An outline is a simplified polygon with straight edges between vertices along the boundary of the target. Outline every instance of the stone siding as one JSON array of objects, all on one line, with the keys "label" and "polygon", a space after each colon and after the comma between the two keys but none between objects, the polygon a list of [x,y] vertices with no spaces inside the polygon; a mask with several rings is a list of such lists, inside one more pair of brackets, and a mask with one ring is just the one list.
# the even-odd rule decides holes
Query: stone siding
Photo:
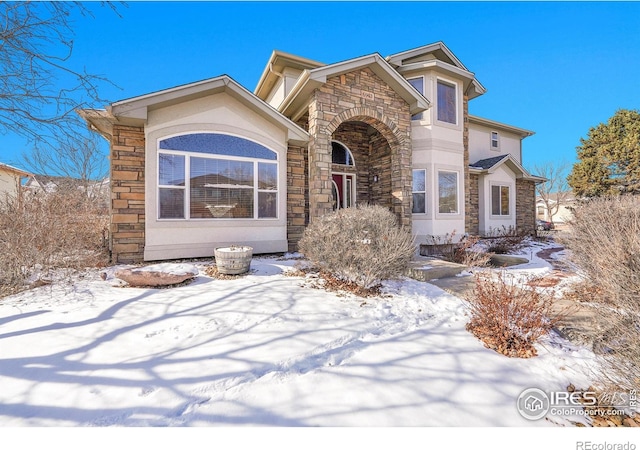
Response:
[{"label": "stone siding", "polygon": [[467,205],[465,221],[466,219],[466,232],[472,235],[479,235],[479,175],[475,174],[469,174],[469,182],[468,195],[469,201]]},{"label": "stone siding", "polygon": [[144,128],[114,125],[110,151],[111,155],[110,183],[111,193],[110,241],[111,259],[113,263],[134,263],[143,261],[145,237],[145,145]]},{"label": "stone siding", "polygon": [[516,228],[519,235],[531,235],[535,234],[535,229],[536,211],[535,182],[527,180],[517,179],[516,182]]},{"label": "stone siding", "polygon": [[[330,78],[323,86],[315,91],[309,109],[309,190],[310,218],[319,217],[332,211],[331,158],[331,141],[341,125],[346,122],[362,122],[371,126],[383,136],[391,149],[391,156],[389,172],[391,180],[391,208],[403,225],[411,227],[411,118],[408,104],[370,69],[366,68]],[[362,182],[370,181],[367,176]]]}]

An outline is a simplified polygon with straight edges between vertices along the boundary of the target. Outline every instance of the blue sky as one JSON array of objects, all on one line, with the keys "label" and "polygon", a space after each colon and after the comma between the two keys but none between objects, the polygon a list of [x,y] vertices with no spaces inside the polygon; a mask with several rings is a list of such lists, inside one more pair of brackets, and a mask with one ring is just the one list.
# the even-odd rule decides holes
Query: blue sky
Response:
[{"label": "blue sky", "polygon": [[[118,87],[105,85],[101,96],[114,101],[224,74],[231,76],[250,90],[254,89],[272,50],[277,49],[327,63],[335,62],[377,52],[384,56],[442,40],[487,89],[488,93],[470,102],[470,113],[535,131],[535,135],[524,140],[524,163],[527,167],[546,162],[575,161],[575,148],[591,127],[608,119],[619,108],[640,109],[640,2],[266,2],[133,2],[120,8],[121,17],[95,5],[94,18],[77,18],[75,24],[75,48],[70,64],[107,77]],[[0,161],[19,164],[19,155],[29,144],[13,136],[0,136]]]}]

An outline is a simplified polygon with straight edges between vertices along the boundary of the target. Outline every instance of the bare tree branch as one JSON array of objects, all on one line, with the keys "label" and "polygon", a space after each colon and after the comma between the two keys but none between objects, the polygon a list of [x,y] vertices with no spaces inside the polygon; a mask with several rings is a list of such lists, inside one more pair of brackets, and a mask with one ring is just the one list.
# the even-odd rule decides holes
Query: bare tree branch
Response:
[{"label": "bare tree branch", "polygon": [[547,179],[547,181],[536,186],[536,195],[541,198],[549,215],[549,219],[553,224],[553,218],[558,212],[561,206],[566,205],[567,201],[572,195],[567,182],[567,172],[570,167],[568,162],[563,161],[558,163],[551,163],[549,162],[533,166],[532,172]]}]

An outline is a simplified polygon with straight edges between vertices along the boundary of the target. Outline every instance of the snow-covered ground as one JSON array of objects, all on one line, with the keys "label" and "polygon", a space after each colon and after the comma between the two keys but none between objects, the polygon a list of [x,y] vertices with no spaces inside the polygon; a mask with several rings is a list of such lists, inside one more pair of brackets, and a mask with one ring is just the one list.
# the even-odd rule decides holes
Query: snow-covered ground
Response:
[{"label": "snow-covered ground", "polygon": [[[561,420],[527,421],[518,414],[514,403],[523,389],[564,390],[569,383],[585,388],[589,386],[594,354],[552,335],[540,345],[538,358],[511,359],[487,349],[465,329],[466,317],[465,302],[427,283],[407,279],[386,282],[383,296],[367,299],[312,288],[304,278],[282,275],[294,265],[295,259],[253,258],[251,275],[232,280],[214,279],[201,274],[192,284],[170,289],[118,288],[109,276],[105,282],[97,270],[0,300],[0,426],[231,426],[252,425],[297,426],[549,426],[568,423]],[[520,274],[549,272],[550,266],[531,251],[532,263],[509,269]]]}]

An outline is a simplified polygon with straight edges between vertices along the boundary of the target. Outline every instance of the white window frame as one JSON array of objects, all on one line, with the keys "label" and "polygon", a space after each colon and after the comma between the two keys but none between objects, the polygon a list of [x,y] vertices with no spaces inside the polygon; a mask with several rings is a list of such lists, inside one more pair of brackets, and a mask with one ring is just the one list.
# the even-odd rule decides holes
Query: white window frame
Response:
[{"label": "white window frame", "polygon": [[[159,148],[160,139],[158,139],[156,181],[157,186],[156,193],[157,198],[156,205],[156,219],[163,222],[168,221],[223,221],[234,220],[249,221],[253,220],[268,221],[278,220],[279,216],[279,207],[276,208],[276,217],[269,217],[263,218],[259,217],[259,192],[267,192],[276,193],[277,202],[278,206],[281,200],[280,195],[281,190],[279,172],[280,172],[279,161],[277,152],[273,152],[276,156],[276,160],[271,160],[255,158],[239,157],[221,154],[213,154],[175,150],[168,150]],[[192,157],[207,159],[213,159],[246,162],[253,162],[254,185],[249,189],[253,189],[254,206],[253,209],[253,217],[243,218],[218,218],[214,217],[200,218],[190,218],[191,207],[190,209],[191,197],[190,193],[191,187],[191,180],[190,173]],[[172,186],[160,185],[160,155],[165,154],[184,156],[185,160],[185,186]],[[184,202],[184,207],[183,218],[160,218],[160,188],[183,188]],[[259,189],[258,170],[258,163],[276,164],[276,190],[267,190]]]},{"label": "white window frame", "polygon": [[[438,123],[447,125],[452,126],[457,126],[459,123],[459,93],[458,84],[454,81],[438,77],[436,80],[435,92],[436,102],[436,106],[435,119]],[[438,102],[439,104],[438,85],[441,83],[448,86],[454,88],[455,102],[455,115],[454,113],[455,120],[454,122],[450,122],[439,119],[439,109]]]},{"label": "white window frame", "polygon": [[[419,76],[415,77],[407,78],[407,81],[411,84],[411,81],[420,79],[422,82],[422,89],[420,90],[416,88],[420,93],[424,96],[425,82],[425,77],[423,76]],[[424,119],[424,114],[425,113],[421,112],[420,113],[413,115],[411,118],[412,121],[419,121]],[[412,85],[415,89],[415,86]]]},{"label": "white window frame", "polygon": [[[490,146],[491,150],[498,151],[500,148],[500,137],[499,132],[495,131],[491,131],[490,134]],[[495,146],[494,144],[495,141]]]},{"label": "white window frame", "polygon": [[[492,218],[507,219],[512,217],[512,185],[508,183],[495,182],[490,184],[489,200],[490,210],[490,214]],[[500,195],[500,214],[494,214],[493,201],[493,191],[494,187],[498,187]],[[508,194],[508,210],[507,214],[502,214],[502,205],[501,201],[502,197],[502,189],[506,187]]]},{"label": "white window frame", "polygon": [[413,172],[420,171],[423,173],[424,179],[424,191],[414,191],[412,182],[412,196],[416,193],[420,193],[424,194],[425,198],[424,203],[424,212],[412,212],[413,215],[424,215],[428,214],[429,210],[428,206],[427,189],[427,169],[423,168],[416,168],[412,169],[412,176]]},{"label": "white window frame", "polygon": [[[435,180],[437,188],[437,194],[436,198],[437,202],[436,209],[437,216],[446,217],[461,216],[460,199],[460,172],[457,170],[448,169],[444,168],[440,168],[436,170],[436,178]],[[445,173],[456,173],[456,212],[451,212],[446,213],[440,211],[440,174],[444,172]]]},{"label": "white window frame", "polygon": [[[357,192],[356,194],[357,186],[357,174],[352,172],[332,172],[332,175],[339,175],[343,176],[342,180],[343,184],[342,188],[343,190],[343,198],[339,200],[339,205],[338,209],[346,208],[348,206],[343,206],[347,203],[345,202],[347,191],[347,177],[352,177],[353,190],[351,190],[350,207],[356,206]],[[337,186],[332,176],[331,182]],[[354,167],[352,166],[346,166],[349,167]]]},{"label": "white window frame", "polygon": [[353,155],[353,154],[348,146],[342,142],[334,139],[330,141],[332,145],[334,142],[340,145],[345,148],[348,154],[350,159],[352,162],[352,164],[347,164],[331,163],[341,166],[347,167],[351,167],[355,168],[356,167],[355,163],[355,159]]}]

